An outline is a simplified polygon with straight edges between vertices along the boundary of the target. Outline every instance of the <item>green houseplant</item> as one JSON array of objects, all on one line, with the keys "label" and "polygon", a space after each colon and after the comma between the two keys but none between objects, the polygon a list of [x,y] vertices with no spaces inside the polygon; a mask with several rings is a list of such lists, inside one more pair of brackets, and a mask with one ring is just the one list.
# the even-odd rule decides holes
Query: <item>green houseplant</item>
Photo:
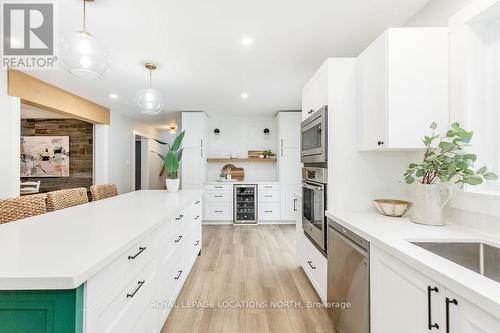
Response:
[{"label": "green houseplant", "polygon": [[[458,123],[453,123],[444,137],[436,133],[437,123],[431,123],[432,135],[424,137],[423,142],[425,149],[422,161],[418,163],[411,163],[404,174],[404,179],[407,184],[411,184],[417,181],[412,214],[410,218],[413,222],[430,225],[444,225],[443,208],[451,200],[452,190],[448,183],[459,184],[462,188],[465,184],[472,185],[479,185],[485,180],[494,180],[498,178],[496,174],[488,170],[485,166],[475,170],[474,163],[477,159],[477,155],[467,152],[465,148],[472,140],[473,132],[462,129]],[[441,188],[446,188],[448,194],[445,200],[441,199]]]},{"label": "green houseplant", "polygon": [[185,135],[185,130],[177,136],[172,144],[167,143],[157,139],[153,139],[160,144],[168,146],[168,152],[164,155],[154,151],[163,161],[164,165],[164,170],[166,171],[167,175],[166,183],[167,191],[172,192],[177,192],[179,188],[180,181],[178,178],[178,171],[183,152],[183,148],[181,148],[182,141]]}]

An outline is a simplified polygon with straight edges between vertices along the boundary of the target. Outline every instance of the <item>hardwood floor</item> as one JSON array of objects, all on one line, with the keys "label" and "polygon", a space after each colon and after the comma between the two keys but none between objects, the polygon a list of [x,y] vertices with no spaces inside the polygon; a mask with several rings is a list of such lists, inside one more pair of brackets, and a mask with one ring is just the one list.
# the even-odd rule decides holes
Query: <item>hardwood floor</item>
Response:
[{"label": "hardwood floor", "polygon": [[161,333],[184,332],[224,332],[233,333],[244,332],[248,333],[259,332],[295,332],[299,333],[320,332],[334,332],[333,325],[325,309],[307,307],[307,301],[321,302],[302,269],[295,261],[295,226],[260,225],[256,226],[225,226],[203,226],[203,254],[197,260],[176,302],[177,307],[172,310],[163,328]]}]

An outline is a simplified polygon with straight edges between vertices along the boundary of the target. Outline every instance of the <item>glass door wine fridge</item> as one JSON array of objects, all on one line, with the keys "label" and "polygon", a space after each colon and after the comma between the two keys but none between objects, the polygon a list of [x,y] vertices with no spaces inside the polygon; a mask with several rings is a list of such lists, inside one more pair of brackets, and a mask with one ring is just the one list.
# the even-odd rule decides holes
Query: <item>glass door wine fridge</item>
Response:
[{"label": "glass door wine fridge", "polygon": [[245,184],[241,185],[234,185],[234,214],[233,223],[238,224],[257,224],[257,185]]}]

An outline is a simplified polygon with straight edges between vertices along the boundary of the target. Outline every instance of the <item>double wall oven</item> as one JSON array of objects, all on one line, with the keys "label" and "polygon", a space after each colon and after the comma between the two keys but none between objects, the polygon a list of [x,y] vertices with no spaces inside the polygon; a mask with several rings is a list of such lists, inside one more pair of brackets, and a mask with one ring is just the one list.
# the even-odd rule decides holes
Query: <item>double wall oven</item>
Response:
[{"label": "double wall oven", "polygon": [[327,223],[325,214],[327,199],[327,181],[328,173],[327,169],[328,151],[328,107],[326,106],[315,112],[301,123],[301,160],[304,164],[302,175],[302,224],[304,233],[326,257],[327,245]]}]

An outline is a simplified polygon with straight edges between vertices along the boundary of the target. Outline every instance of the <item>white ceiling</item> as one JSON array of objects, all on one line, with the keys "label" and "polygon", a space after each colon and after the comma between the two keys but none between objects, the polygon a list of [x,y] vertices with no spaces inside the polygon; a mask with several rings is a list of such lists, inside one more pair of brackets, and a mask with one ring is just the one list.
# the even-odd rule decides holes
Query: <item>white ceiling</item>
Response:
[{"label": "white ceiling", "polygon": [[[241,114],[273,114],[278,110],[301,109],[301,89],[314,72],[327,57],[354,57],[388,26],[401,26],[430,0],[254,0],[250,1],[230,0],[97,0],[87,6],[88,30],[106,46],[112,63],[111,70],[102,79],[87,81],[73,77],[64,70],[30,73],[44,80],[111,108],[113,112],[118,112],[147,121],[160,123],[167,120],[174,111],[189,110]],[[147,85],[149,75],[142,65],[147,61],[157,62],[159,68],[153,75],[153,86],[161,91],[166,101],[166,109],[160,116],[141,116],[133,102],[136,92]],[[59,20],[60,36],[75,30],[81,30],[81,0],[59,0]],[[249,47],[241,46],[241,39],[246,36],[254,37],[254,43]],[[117,93],[119,97],[116,101],[109,98],[110,93]],[[250,96],[246,99],[239,97],[244,92]]]}]

